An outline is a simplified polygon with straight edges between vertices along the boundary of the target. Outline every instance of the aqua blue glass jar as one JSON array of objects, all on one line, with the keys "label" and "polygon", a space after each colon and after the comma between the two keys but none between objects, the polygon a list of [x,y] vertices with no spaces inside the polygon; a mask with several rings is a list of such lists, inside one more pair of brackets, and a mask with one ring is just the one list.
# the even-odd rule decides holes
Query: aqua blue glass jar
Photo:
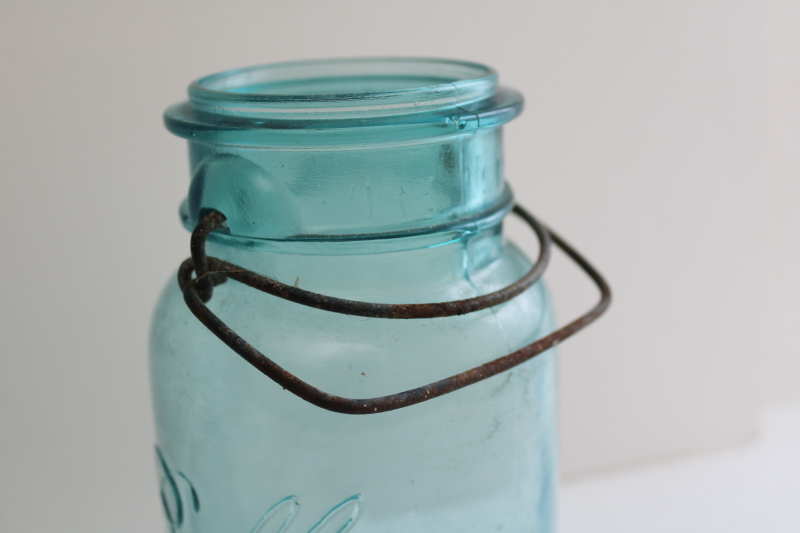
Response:
[{"label": "aqua blue glass jar", "polygon": [[[191,84],[188,101],[169,108],[164,117],[169,130],[188,140],[191,184],[180,214],[188,230],[215,209],[226,216],[225,226],[208,236],[207,253],[289,285],[331,296],[371,302],[400,303],[445,302],[485,294],[515,282],[532,264],[502,233],[502,221],[513,205],[503,174],[502,126],[522,111],[521,94],[498,86],[496,72],[480,64],[430,59],[351,59],[276,64],[219,73]],[[273,383],[211,333],[187,308],[176,280],[166,286],[154,315],[151,339],[151,364],[161,496],[170,530],[197,533],[449,533],[552,533],[556,474],[555,357],[551,350],[501,374],[440,397],[394,411],[355,417],[318,408]],[[232,281],[216,287],[207,307],[263,353],[300,378],[328,392],[351,398],[367,398],[403,391],[441,379],[512,352],[551,331],[553,322],[546,291],[540,282],[504,304],[461,316],[413,320],[361,318],[298,305]]]}]

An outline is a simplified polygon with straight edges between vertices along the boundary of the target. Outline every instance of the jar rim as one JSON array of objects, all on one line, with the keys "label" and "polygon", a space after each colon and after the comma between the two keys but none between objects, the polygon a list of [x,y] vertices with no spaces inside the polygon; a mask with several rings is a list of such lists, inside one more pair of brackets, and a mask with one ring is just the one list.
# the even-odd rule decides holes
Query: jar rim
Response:
[{"label": "jar rim", "polygon": [[189,101],[198,112],[243,117],[289,118],[312,114],[318,119],[327,114],[340,118],[359,115],[382,116],[424,112],[432,109],[468,105],[492,96],[497,89],[497,73],[490,67],[476,63],[455,60],[428,58],[378,57],[374,58],[346,58],[273,63],[225,71],[200,78],[189,86]]},{"label": "jar rim", "polygon": [[225,71],[198,79],[188,87],[189,100],[169,107],[164,114],[165,126],[174,134],[194,141],[268,147],[290,146],[296,149],[325,146],[373,146],[387,144],[428,142],[445,137],[473,134],[480,129],[502,125],[517,116],[522,111],[523,99],[518,92],[498,85],[498,74],[491,67],[466,61],[430,58],[377,57],[309,60],[268,64]]}]

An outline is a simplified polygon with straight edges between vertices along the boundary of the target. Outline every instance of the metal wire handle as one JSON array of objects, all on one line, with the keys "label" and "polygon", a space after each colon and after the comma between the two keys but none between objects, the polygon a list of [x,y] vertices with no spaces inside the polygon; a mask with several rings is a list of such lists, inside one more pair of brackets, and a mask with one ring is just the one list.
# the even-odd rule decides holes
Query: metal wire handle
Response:
[{"label": "metal wire handle", "polygon": [[[450,302],[415,304],[384,304],[355,301],[322,295],[282,283],[225,261],[205,255],[205,244],[208,234],[222,225],[227,218],[216,209],[207,215],[196,225],[191,238],[191,257],[182,263],[178,273],[178,280],[188,308],[211,332],[249,363],[285,389],[314,405],[330,411],[347,414],[370,414],[390,411],[427,401],[491,377],[514,367],[555,346],[596,320],[610,306],[611,289],[597,270],[564,240],[541,224],[521,206],[515,204],[513,211],[533,229],[540,242],[539,257],[531,269],[516,282],[500,290],[477,297]],[[580,266],[599,288],[601,295],[599,302],[588,312],[556,331],[512,353],[466,371],[424,386],[385,396],[365,399],[351,399],[327,393],[302,380],[270,359],[238,335],[205,306],[212,296],[214,287],[230,278],[256,289],[293,302],[323,310],[355,316],[394,319],[435,318],[467,314],[498,305],[524,292],[541,277],[549,260],[553,242]]]}]

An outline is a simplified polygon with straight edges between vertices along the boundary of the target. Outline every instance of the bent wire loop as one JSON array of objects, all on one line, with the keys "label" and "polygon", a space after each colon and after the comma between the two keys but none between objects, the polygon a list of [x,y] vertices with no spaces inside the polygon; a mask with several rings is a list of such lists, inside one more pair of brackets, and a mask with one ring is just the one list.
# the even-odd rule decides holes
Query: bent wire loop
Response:
[{"label": "bent wire loop", "polygon": [[[188,308],[206,327],[235,352],[268,377],[287,390],[312,404],[327,410],[347,414],[370,414],[390,411],[420,403],[476,383],[512,368],[555,346],[593,322],[608,309],[611,299],[610,287],[597,270],[570,245],[539,222],[521,206],[515,204],[513,211],[533,229],[540,242],[539,256],[530,270],[516,282],[492,293],[467,299],[448,302],[415,304],[385,304],[356,301],[326,296],[285,284],[222,260],[205,255],[205,243],[209,233],[222,226],[226,219],[220,211],[212,211],[197,223],[191,237],[191,257],[184,261],[178,270],[178,280]],[[501,304],[524,292],[540,279],[549,261],[553,242],[583,269],[599,288],[601,296],[597,304],[585,314],[554,332],[514,352],[453,376],[416,388],[390,395],[364,399],[351,399],[327,393],[302,380],[267,357],[232,330],[204,305],[212,298],[213,288],[230,278],[253,288],[299,304],[327,311],[361,317],[401,319],[437,318],[467,314]]]}]

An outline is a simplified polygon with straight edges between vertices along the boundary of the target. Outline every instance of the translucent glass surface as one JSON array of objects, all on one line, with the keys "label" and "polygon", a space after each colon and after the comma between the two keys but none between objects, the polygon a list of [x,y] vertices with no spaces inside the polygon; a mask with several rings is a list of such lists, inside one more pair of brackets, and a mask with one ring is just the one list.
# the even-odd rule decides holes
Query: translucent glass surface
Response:
[{"label": "translucent glass surface", "polygon": [[[531,264],[502,234],[502,220],[512,198],[502,179],[502,120],[519,112],[519,97],[512,113],[498,104],[496,76],[491,69],[467,63],[402,59],[295,63],[221,73],[193,84],[189,103],[167,110],[169,128],[189,138],[192,183],[181,215],[190,229],[209,208],[219,209],[229,218],[228,228],[210,241],[208,253],[310,291],[374,302],[427,302],[460,299],[495,290],[520,278]],[[501,375],[428,402],[389,413],[357,416],[332,413],[311,405],[283,390],[232,352],[191,315],[174,280],[166,286],[152,322],[151,359],[161,497],[170,530],[191,532],[292,533],[552,532],[555,478],[555,359],[550,352]],[[460,317],[422,320],[362,319],[295,305],[231,281],[217,288],[208,306],[238,333],[285,368],[329,393],[362,398],[394,393],[447,377],[515,350],[551,330],[553,318],[541,283],[502,306]],[[462,104],[498,114],[481,125],[481,113],[472,113],[475,128],[457,127]],[[407,112],[404,102],[413,91],[442,100],[420,112]],[[187,133],[201,121],[207,129],[201,141]],[[268,119],[270,105],[294,118]],[[195,104],[198,90],[216,105]],[[307,131],[302,120],[315,121],[318,127]],[[244,104],[260,109],[249,115],[241,110]],[[431,135],[431,124],[440,124],[441,135]],[[343,108],[340,114],[330,111],[331,102]],[[392,111],[380,107],[382,94]]]}]

